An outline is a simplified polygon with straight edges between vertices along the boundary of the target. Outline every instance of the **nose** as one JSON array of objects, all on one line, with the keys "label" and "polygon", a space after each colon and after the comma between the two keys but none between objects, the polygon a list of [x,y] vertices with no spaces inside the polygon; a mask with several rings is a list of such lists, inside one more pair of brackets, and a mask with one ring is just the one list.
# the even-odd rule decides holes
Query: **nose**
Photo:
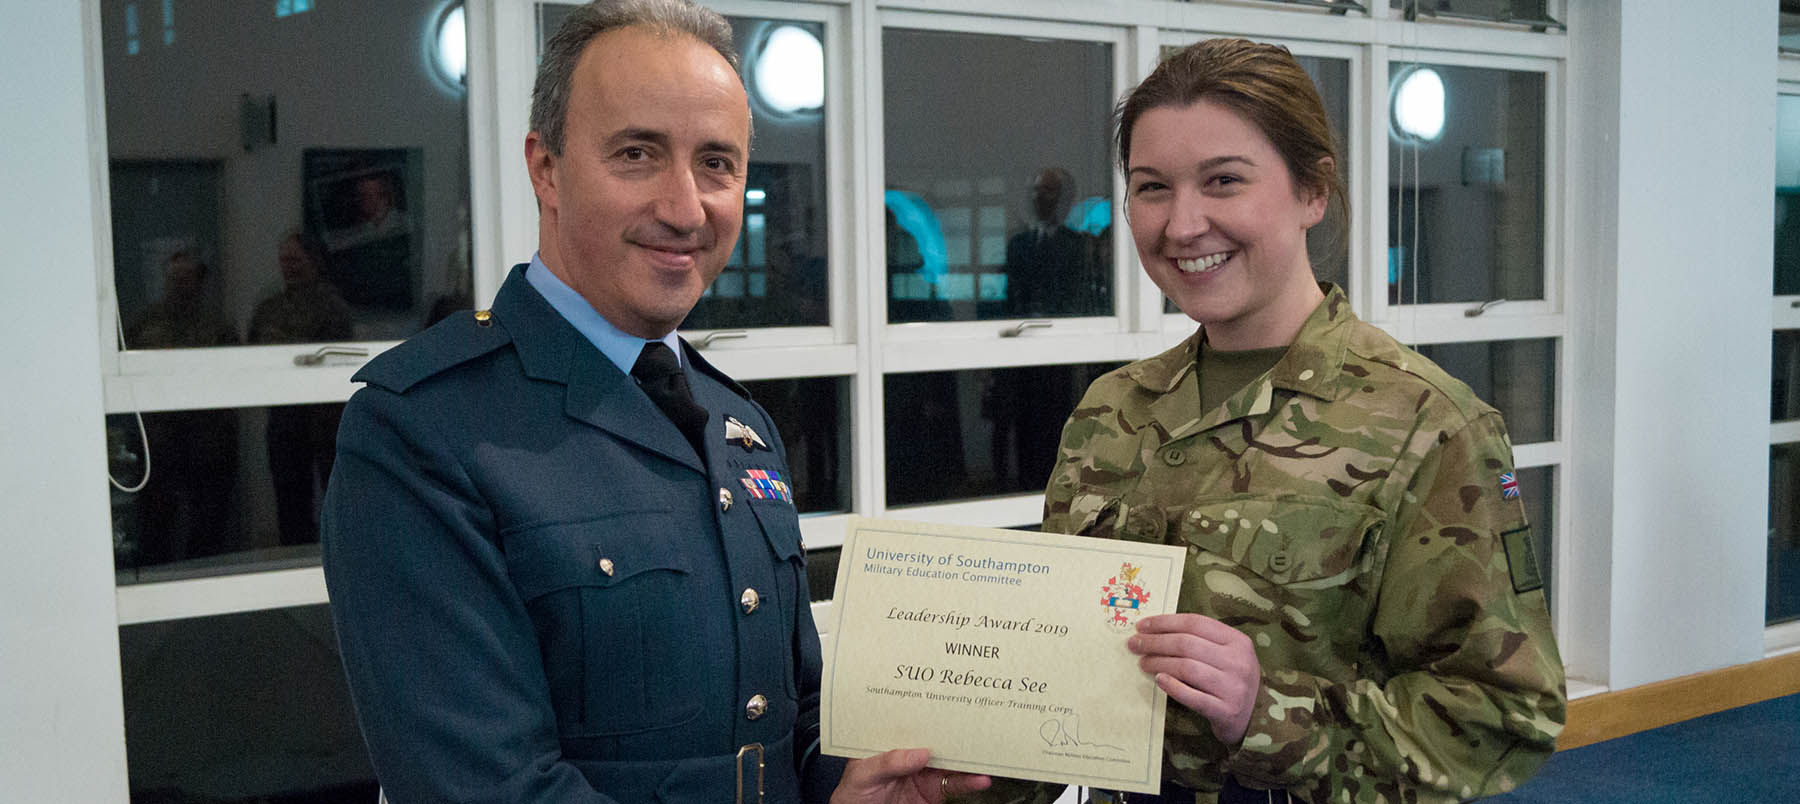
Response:
[{"label": "nose", "polygon": [[1184,188],[1177,188],[1169,209],[1169,216],[1165,229],[1165,237],[1172,241],[1183,242],[1199,237],[1209,232],[1211,228],[1209,205],[1201,193]]},{"label": "nose", "polygon": [[700,229],[706,223],[706,214],[695,172],[691,167],[676,167],[666,172],[659,190],[655,211],[658,221],[677,233],[686,234]]}]

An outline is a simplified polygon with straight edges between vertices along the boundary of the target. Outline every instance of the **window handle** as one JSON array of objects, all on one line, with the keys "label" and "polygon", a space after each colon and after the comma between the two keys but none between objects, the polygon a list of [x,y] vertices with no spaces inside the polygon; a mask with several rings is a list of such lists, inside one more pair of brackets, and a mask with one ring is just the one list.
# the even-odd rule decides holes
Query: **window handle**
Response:
[{"label": "window handle", "polygon": [[1019,337],[1028,330],[1053,327],[1053,322],[1044,320],[1029,320],[1021,322],[1014,326],[1001,330],[1000,337]]},{"label": "window handle", "polygon": [[1465,317],[1477,317],[1483,314],[1493,307],[1505,303],[1507,299],[1494,299],[1482,303],[1476,306],[1465,309],[1464,312]]},{"label": "window handle", "polygon": [[743,339],[748,338],[748,332],[744,330],[727,330],[711,332],[699,341],[698,348],[703,350],[708,348],[716,341]]},{"label": "window handle", "polygon": [[296,366],[315,366],[322,365],[328,357],[351,357],[364,358],[368,357],[368,350],[360,347],[326,346],[309,353],[297,355],[292,359]]}]

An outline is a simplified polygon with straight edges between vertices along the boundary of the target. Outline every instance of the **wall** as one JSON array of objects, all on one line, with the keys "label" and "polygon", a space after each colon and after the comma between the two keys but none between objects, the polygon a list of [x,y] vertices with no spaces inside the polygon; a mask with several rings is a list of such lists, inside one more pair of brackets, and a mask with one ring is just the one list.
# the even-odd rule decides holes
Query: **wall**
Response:
[{"label": "wall", "polygon": [[[1584,102],[1572,102],[1573,187],[1599,187],[1573,219],[1577,337],[1578,410],[1574,424],[1586,441],[1574,462],[1577,493],[1589,506],[1576,513],[1569,537],[1587,576],[1577,580],[1584,609],[1572,660],[1616,689],[1762,658],[1763,584],[1767,519],[1770,215],[1774,152],[1775,2],[1758,0],[1759,13],[1725,12],[1695,4],[1572,4],[1572,77]],[[1605,656],[1581,655],[1604,644]]]},{"label": "wall", "polygon": [[4,559],[0,562],[0,792],[11,801],[125,801],[126,787],[117,639],[107,507],[98,359],[94,224],[100,180],[91,170],[90,150],[100,144],[89,128],[89,112],[98,102],[97,88],[86,81],[83,6],[63,0],[21,0],[0,10],[0,107],[0,169],[12,191],[0,195],[0,294],[8,308],[0,327],[6,335],[4,424],[0,424],[0,511],[4,511]]}]

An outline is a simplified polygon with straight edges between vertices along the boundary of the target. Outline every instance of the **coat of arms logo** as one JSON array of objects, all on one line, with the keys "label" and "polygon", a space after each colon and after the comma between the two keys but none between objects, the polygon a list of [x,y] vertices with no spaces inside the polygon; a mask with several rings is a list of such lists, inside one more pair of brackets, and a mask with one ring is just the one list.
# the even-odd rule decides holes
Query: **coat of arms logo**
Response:
[{"label": "coat of arms logo", "polygon": [[1137,581],[1141,568],[1126,561],[1115,576],[1108,578],[1102,589],[1102,602],[1109,614],[1107,624],[1116,630],[1129,630],[1140,615],[1143,607],[1150,600],[1150,595]]}]

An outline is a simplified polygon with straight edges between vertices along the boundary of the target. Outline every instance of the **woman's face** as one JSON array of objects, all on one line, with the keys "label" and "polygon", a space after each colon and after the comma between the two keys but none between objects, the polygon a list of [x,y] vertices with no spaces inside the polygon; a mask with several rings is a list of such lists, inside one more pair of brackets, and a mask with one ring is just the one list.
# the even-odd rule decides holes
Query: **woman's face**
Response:
[{"label": "woman's face", "polygon": [[1320,298],[1306,253],[1306,231],[1323,218],[1327,196],[1320,190],[1298,191],[1283,159],[1260,129],[1231,108],[1204,98],[1190,105],[1154,107],[1140,115],[1132,131],[1126,181],[1129,221],[1141,261],[1152,280],[1186,315],[1206,325],[1209,341],[1221,350],[1286,346]]}]

